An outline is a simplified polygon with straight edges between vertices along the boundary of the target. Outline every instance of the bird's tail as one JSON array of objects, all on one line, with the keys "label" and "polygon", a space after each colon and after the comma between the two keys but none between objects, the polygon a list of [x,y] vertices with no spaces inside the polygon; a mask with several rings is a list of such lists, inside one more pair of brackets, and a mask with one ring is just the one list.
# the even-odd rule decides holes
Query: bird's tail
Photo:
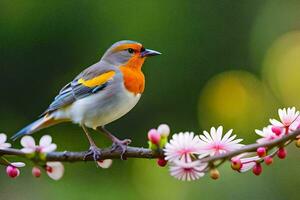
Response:
[{"label": "bird's tail", "polygon": [[10,138],[13,140],[15,140],[24,135],[27,135],[32,134],[40,130],[59,123],[63,121],[61,120],[56,120],[51,116],[47,116],[47,115],[35,121],[22,129]]}]

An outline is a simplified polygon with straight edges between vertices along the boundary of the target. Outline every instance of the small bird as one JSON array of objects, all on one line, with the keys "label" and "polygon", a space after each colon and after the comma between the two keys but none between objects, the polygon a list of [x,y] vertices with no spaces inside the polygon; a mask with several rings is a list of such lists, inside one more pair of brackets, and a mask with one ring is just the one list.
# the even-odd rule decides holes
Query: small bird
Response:
[{"label": "small bird", "polygon": [[82,72],[72,81],[63,87],[45,112],[41,115],[39,119],[17,132],[12,138],[14,140],[24,135],[32,134],[42,129],[64,122],[72,122],[80,125],[84,131],[90,144],[89,152],[88,150],[85,156],[93,156],[94,160],[99,160],[101,156],[101,149],[98,148],[88,132],[88,128],[100,131],[113,141],[113,150],[120,148],[123,156],[131,140],[127,139],[121,140],[116,137],[107,130],[104,126],[118,119],[128,113],[138,102],[144,90],[145,84],[145,78],[141,69],[146,58],[151,56],[160,55],[160,52],[144,48],[143,45],[134,41],[124,40],[115,43],[105,52],[100,61],[87,68]]}]

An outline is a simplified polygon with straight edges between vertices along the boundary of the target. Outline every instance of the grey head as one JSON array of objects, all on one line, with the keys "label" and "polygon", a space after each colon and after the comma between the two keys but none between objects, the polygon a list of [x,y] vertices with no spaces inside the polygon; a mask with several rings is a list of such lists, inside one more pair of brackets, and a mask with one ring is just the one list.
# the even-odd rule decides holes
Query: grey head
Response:
[{"label": "grey head", "polygon": [[141,43],[135,41],[127,40],[123,40],[113,44],[105,53],[101,59],[102,60],[113,65],[117,66],[126,65],[126,64],[131,58],[135,57],[144,59],[145,58],[151,56],[159,55],[162,53],[153,50],[147,49],[145,49]]}]

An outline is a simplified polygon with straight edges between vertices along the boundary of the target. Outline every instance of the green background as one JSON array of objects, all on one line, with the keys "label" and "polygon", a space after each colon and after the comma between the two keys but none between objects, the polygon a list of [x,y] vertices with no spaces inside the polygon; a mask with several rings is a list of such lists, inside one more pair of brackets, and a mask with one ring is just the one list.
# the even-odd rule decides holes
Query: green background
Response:
[{"label": "green background", "polygon": [[[120,138],[131,138],[134,146],[146,146],[147,131],[163,123],[169,124],[173,133],[184,131],[193,131],[198,134],[212,126],[224,125],[225,130],[232,128],[241,138],[245,138],[244,143],[252,143],[258,138],[253,131],[267,125],[270,117],[277,118],[277,108],[285,106],[300,106],[299,80],[300,74],[300,1],[262,0],[242,1],[224,0],[220,1],[190,0],[130,1],[63,1],[59,0],[37,1],[0,0],[0,132],[5,132],[10,136],[24,126],[37,118],[45,109],[59,90],[64,85],[85,68],[99,60],[104,51],[114,42],[125,39],[135,40],[143,43],[145,47],[161,51],[163,55],[147,60],[143,68],[146,78],[146,90],[138,105],[127,115],[107,127]],[[65,164],[65,176],[58,182],[49,179],[45,173],[38,179],[31,177],[30,162],[22,171],[21,176],[14,180],[7,177],[4,167],[0,167],[0,199],[38,199],[153,199],[157,198],[186,199],[298,199],[300,156],[299,151],[291,145],[287,159],[283,161],[276,159],[274,165],[263,168],[263,174],[257,178],[250,172],[243,174],[234,173],[227,164],[220,168],[221,178],[217,181],[211,180],[208,176],[193,182],[179,182],[169,175],[167,168],[159,168],[153,160],[131,159],[127,161],[115,161],[110,169],[106,170],[96,168],[93,162],[85,163]],[[76,125],[63,124],[42,131],[34,135],[37,140],[44,134],[50,134],[60,150],[80,151],[88,149],[88,144],[82,130]],[[111,144],[96,131],[93,135],[99,146],[108,146]],[[18,141],[13,145],[19,147]]]}]

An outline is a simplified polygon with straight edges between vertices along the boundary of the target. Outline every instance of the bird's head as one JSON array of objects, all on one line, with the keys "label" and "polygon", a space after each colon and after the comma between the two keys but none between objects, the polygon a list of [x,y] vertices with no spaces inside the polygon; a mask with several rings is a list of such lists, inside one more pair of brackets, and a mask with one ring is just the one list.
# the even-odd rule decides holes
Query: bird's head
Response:
[{"label": "bird's head", "polygon": [[134,41],[124,40],[115,43],[106,51],[102,58],[102,60],[103,60],[111,64],[118,66],[125,66],[137,68],[140,68],[144,62],[146,58],[152,56],[158,55],[162,54],[160,52],[144,48],[143,45]]}]

